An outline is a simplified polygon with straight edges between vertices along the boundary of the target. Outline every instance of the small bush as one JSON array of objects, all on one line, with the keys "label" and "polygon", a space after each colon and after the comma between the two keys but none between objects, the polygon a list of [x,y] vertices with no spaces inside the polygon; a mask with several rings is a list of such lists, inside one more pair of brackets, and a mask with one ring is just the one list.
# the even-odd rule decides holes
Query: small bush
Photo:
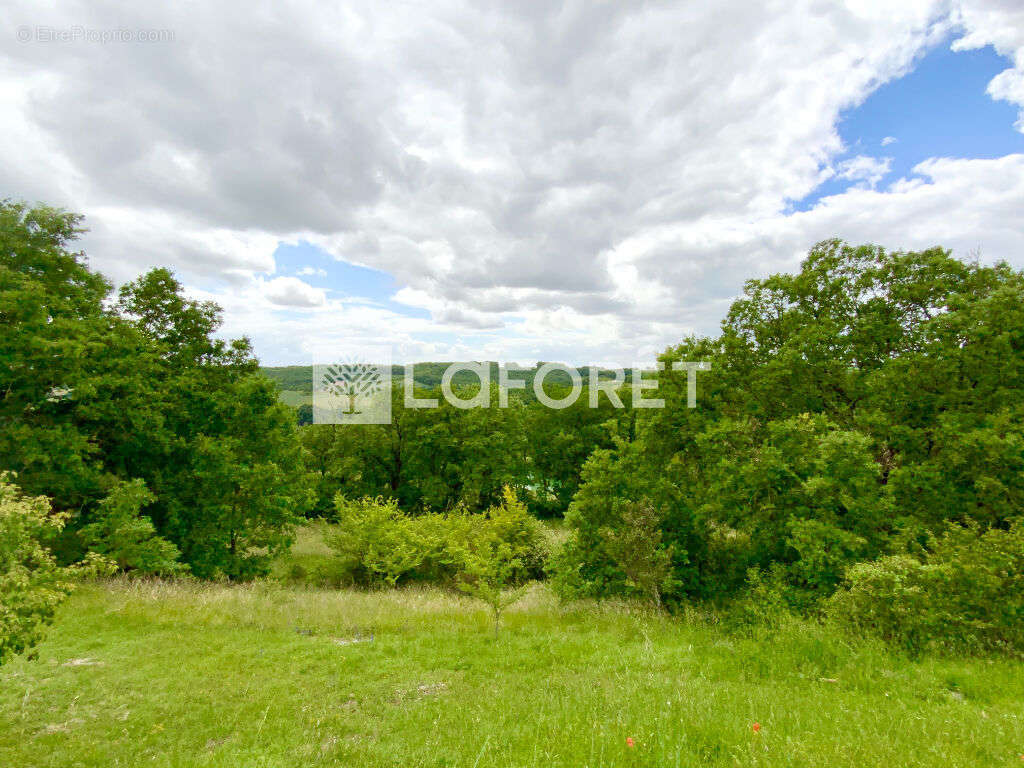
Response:
[{"label": "small bush", "polygon": [[791,605],[787,595],[791,590],[780,568],[766,573],[757,568],[750,568],[747,574],[746,587],[741,596],[729,603],[722,616],[722,624],[728,631],[747,636],[756,636],[777,631],[781,627],[793,621],[795,617],[791,611]]},{"label": "small bush", "polygon": [[931,541],[927,551],[920,556],[894,555],[850,567],[843,587],[829,600],[828,611],[832,617],[861,631],[873,633],[912,652],[936,649],[976,651],[981,650],[1024,651],[1024,525],[1018,520],[1007,529],[981,528],[976,524],[950,525],[942,537]]},{"label": "small bush", "polygon": [[34,645],[41,639],[45,626],[51,622],[57,608],[73,588],[73,581],[78,576],[110,571],[101,557],[92,554],[83,564],[69,568],[60,568],[45,543],[63,528],[67,515],[51,513],[49,500],[43,497],[23,497],[18,488],[11,483],[9,474],[0,472],[0,664]]},{"label": "small bush", "polygon": [[344,583],[367,586],[378,585],[394,586],[399,583],[412,581],[455,584],[466,571],[470,554],[482,551],[484,541],[504,545],[510,563],[509,582],[521,583],[542,573],[546,555],[546,540],[540,523],[530,515],[511,490],[506,488],[501,503],[482,513],[470,513],[457,509],[449,513],[432,513],[414,516],[402,511],[395,500],[380,498],[348,499],[339,496],[336,500],[338,524],[325,534],[325,541],[335,554],[331,570]]},{"label": "small bush", "polygon": [[325,541],[335,552],[339,574],[346,574],[352,583],[368,585],[385,583],[392,586],[400,579],[421,564],[428,548],[410,518],[399,509],[397,501],[380,498],[351,500],[340,497],[336,501],[338,525],[325,536]]},{"label": "small bush", "polygon": [[662,515],[647,498],[634,502],[616,500],[614,507],[616,516],[622,523],[617,526],[600,528],[600,534],[604,540],[606,550],[625,576],[627,586],[649,600],[659,609],[662,604],[662,595],[677,586],[672,574],[672,545],[664,546],[662,542]]}]

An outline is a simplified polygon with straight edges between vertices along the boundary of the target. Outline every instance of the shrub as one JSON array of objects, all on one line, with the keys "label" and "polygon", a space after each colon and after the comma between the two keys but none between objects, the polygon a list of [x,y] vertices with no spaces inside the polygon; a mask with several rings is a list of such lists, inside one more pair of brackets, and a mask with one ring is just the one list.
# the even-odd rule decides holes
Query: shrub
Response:
[{"label": "shrub", "polygon": [[93,521],[82,528],[78,534],[87,548],[112,560],[119,570],[144,574],[171,575],[186,571],[188,567],[178,561],[179,551],[172,543],[156,535],[155,528],[150,518],[140,513],[142,507],[154,499],[141,479],[128,482],[119,482],[101,502]]},{"label": "shrub", "polygon": [[830,523],[814,519],[793,519],[789,522],[789,536],[786,543],[797,553],[798,558],[788,566],[789,581],[793,588],[789,592],[799,595],[798,601],[807,604],[824,595],[830,595],[841,581],[846,567],[861,558],[868,549],[868,544],[865,539]]},{"label": "shrub", "polygon": [[470,535],[483,536],[484,540],[496,541],[508,545],[510,556],[517,562],[510,574],[510,581],[517,584],[542,575],[549,554],[547,550],[548,540],[541,523],[531,515],[509,486],[504,486],[502,493],[502,501],[488,509],[483,516],[484,520],[476,520],[479,516],[465,515]]},{"label": "shrub", "polygon": [[339,496],[336,500],[338,525],[324,536],[326,543],[335,551],[339,572],[347,576],[352,583],[365,585],[385,583],[393,586],[404,576],[422,563],[429,547],[411,518],[404,514],[394,499],[372,498],[349,500]]},{"label": "shrub", "polygon": [[324,537],[335,554],[336,571],[350,584],[393,586],[402,581],[424,581],[453,584],[458,582],[478,553],[493,543],[506,547],[510,564],[509,583],[519,583],[542,574],[546,553],[545,540],[541,524],[531,516],[512,490],[505,487],[501,503],[482,513],[469,513],[459,508],[451,512],[410,515],[402,511],[395,500],[378,497],[352,500],[339,496],[336,501],[338,523]]},{"label": "shrub", "polygon": [[790,588],[781,567],[765,572],[758,568],[750,568],[747,573],[745,588],[742,595],[731,601],[722,616],[723,625],[730,631],[749,636],[754,636],[774,632],[794,619],[789,598]]},{"label": "shrub", "polygon": [[675,584],[672,573],[672,546],[663,546],[661,529],[662,515],[647,498],[637,502],[615,501],[615,512],[621,524],[615,527],[605,527],[600,530],[605,543],[605,549],[626,577],[626,585],[635,590],[660,608],[662,604],[662,594],[672,589]]},{"label": "shrub", "polygon": [[973,651],[982,650],[1024,651],[1024,525],[1017,519],[1008,529],[982,528],[973,522],[965,526],[951,524],[941,538],[931,540],[928,550],[919,556],[900,554],[852,566],[847,573],[844,585],[829,601],[829,614],[861,631],[870,632],[914,652],[938,648]]},{"label": "shrub", "polygon": [[72,589],[74,576],[87,571],[101,571],[104,566],[102,559],[93,554],[85,563],[73,568],[60,568],[45,543],[63,528],[67,515],[51,513],[49,501],[44,497],[26,498],[10,481],[11,476],[4,472],[0,477],[0,664],[34,645],[41,639],[45,626],[52,621],[56,609]]},{"label": "shrub", "polygon": [[[670,559],[667,573],[658,574],[658,599],[674,604],[699,594],[700,573],[695,565],[700,559],[704,542],[688,498],[670,483],[664,473],[652,472],[635,443],[621,443],[615,451],[596,449],[583,468],[581,485],[565,517],[568,538],[552,559],[551,572],[553,589],[563,598],[630,596],[639,592],[653,598],[652,581],[646,576],[640,578],[647,583],[641,587],[638,582],[640,560],[648,559],[643,569],[660,570],[664,557]],[[637,540],[633,526],[637,515],[649,517],[645,524],[650,534],[661,537],[653,547]],[[629,551],[638,544],[644,554]],[[634,572],[626,573],[626,565]]]}]

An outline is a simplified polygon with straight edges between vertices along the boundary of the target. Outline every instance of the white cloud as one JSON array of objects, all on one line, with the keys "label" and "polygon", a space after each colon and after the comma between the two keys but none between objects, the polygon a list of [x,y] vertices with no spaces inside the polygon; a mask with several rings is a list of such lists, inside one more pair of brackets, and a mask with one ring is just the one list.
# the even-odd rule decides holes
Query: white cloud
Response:
[{"label": "white cloud", "polygon": [[314,307],[323,305],[326,300],[324,291],[316,288],[294,277],[280,277],[261,283],[262,293],[265,298],[274,305],[288,307]]},{"label": "white cloud", "polygon": [[993,45],[997,52],[1011,59],[1014,64],[997,75],[988,85],[988,92],[993,98],[1007,101],[1022,107],[1015,127],[1024,134],[1024,6],[1017,0],[962,0],[956,4],[953,16],[967,32],[953,44],[954,50],[966,50]]},{"label": "white cloud", "polygon": [[885,136],[881,141],[881,146],[888,146],[897,142],[899,140],[894,137],[890,136]]},{"label": "white cloud", "polygon": [[890,173],[891,169],[892,158],[874,158],[862,155],[857,156],[840,162],[837,168],[837,174],[839,178],[855,181],[866,182],[867,186],[874,188],[880,180]]},{"label": "white cloud", "polygon": [[[284,12],[255,13],[238,3],[195,6],[20,0],[5,7],[8,26],[171,28],[175,40],[161,43],[7,43],[0,52],[0,184],[7,194],[64,205],[88,215],[87,247],[92,263],[121,282],[156,264],[174,267],[195,293],[224,304],[227,333],[250,335],[268,362],[300,362],[312,337],[388,339],[406,356],[606,360],[651,354],[690,331],[711,332],[745,278],[794,266],[813,241],[833,234],[897,247],[941,243],[1018,261],[1022,258],[1020,160],[939,159],[918,168],[924,177],[875,188],[889,171],[889,160],[861,156],[845,161],[836,121],[882,83],[905,74],[924,50],[956,27],[962,48],[992,44],[1015,63],[989,85],[990,95],[1024,105],[1024,22],[1017,0],[941,0],[766,3],[554,5],[450,0],[415,7],[358,0],[335,9],[310,1]],[[303,240],[320,246],[341,260],[389,272],[402,287],[395,299],[431,311],[431,322],[363,302],[339,301],[296,277],[273,277],[275,244]],[[861,185],[800,214],[786,213],[831,174]],[[324,276],[309,266],[299,276]]]}]

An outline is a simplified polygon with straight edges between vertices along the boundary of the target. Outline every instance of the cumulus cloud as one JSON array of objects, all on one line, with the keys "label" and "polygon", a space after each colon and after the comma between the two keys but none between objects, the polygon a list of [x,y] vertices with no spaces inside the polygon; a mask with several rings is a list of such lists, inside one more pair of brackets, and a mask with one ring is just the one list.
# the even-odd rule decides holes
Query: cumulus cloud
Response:
[{"label": "cumulus cloud", "polygon": [[839,162],[837,172],[838,178],[864,183],[873,189],[891,170],[892,158],[875,158],[862,155]]},{"label": "cumulus cloud", "polygon": [[262,283],[262,295],[272,304],[287,307],[313,307],[323,305],[326,300],[323,290],[315,288],[297,278],[291,277],[279,277]]},{"label": "cumulus cloud", "polygon": [[[843,162],[838,118],[882,83],[905,74],[924,50],[953,32],[962,48],[992,44],[1013,63],[989,85],[989,94],[1024,106],[1024,22],[1016,0],[927,0],[773,4],[740,0],[701,4],[535,4],[449,0],[410,6],[359,0],[336,8],[309,1],[281,11],[227,2],[210,6],[14,1],[5,8],[9,26],[169,29],[174,39],[150,43],[19,43],[12,36],[0,45],[0,184],[9,195],[64,205],[88,215],[90,261],[120,282],[157,263],[177,269],[194,293],[224,304],[227,333],[248,333],[267,362],[301,362],[304,342],[315,337],[387,339],[411,358],[608,359],[652,354],[690,331],[710,332],[746,277],[791,267],[816,239],[834,234],[896,246],[942,243],[1020,259],[1022,198],[1019,160],[940,159],[919,167],[917,176],[876,189],[889,170],[888,160],[860,156]],[[273,277],[276,244],[307,240],[345,261],[389,272],[402,288],[395,299],[431,312],[430,322],[385,306],[346,302],[295,277]],[[859,186],[795,215],[789,205],[817,188],[830,172]],[[324,277],[310,267],[297,275]]]},{"label": "cumulus cloud", "polygon": [[957,4],[952,16],[966,32],[953,44],[954,50],[968,50],[991,45],[1001,54],[1011,59],[1013,64],[990,81],[987,91],[992,97],[1014,103],[1021,108],[1015,127],[1024,134],[1024,6],[1017,0],[963,0]]}]

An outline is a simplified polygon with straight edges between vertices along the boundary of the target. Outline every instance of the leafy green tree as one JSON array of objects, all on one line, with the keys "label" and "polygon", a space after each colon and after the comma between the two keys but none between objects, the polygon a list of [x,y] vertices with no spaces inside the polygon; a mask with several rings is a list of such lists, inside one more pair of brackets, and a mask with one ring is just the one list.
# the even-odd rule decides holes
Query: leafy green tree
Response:
[{"label": "leafy green tree", "polygon": [[[319,486],[317,506],[324,509],[327,499],[339,492],[351,498],[379,495],[396,499],[403,509],[422,512],[452,510],[462,506],[474,510],[484,510],[500,501],[505,484],[518,488],[524,484],[525,440],[522,429],[522,404],[510,403],[510,407],[459,409],[447,403],[438,391],[417,389],[416,397],[438,399],[438,408],[405,408],[403,388],[397,386],[392,389],[392,421],[385,425],[313,425],[303,440],[308,449],[307,464]],[[471,396],[465,389],[455,391],[463,397]],[[491,403],[497,405],[497,392],[493,390]]]},{"label": "leafy green tree", "polygon": [[362,482],[366,468],[359,438],[366,433],[355,425],[321,424],[300,429],[299,435],[303,450],[303,463],[309,473],[313,491],[313,501],[309,512],[315,516],[334,517],[334,497],[340,493],[352,497],[366,497],[380,492],[379,488],[365,486]]},{"label": "leafy green tree", "polygon": [[[834,586],[841,574],[834,564],[823,561],[814,550],[828,543],[833,556],[846,551],[850,560],[877,555],[883,547],[891,521],[891,508],[880,479],[881,471],[872,454],[870,438],[855,432],[838,429],[823,416],[806,415],[769,423],[762,433],[749,422],[726,422],[700,436],[708,452],[717,450],[721,460],[707,473],[706,500],[700,511],[702,518],[748,533],[751,544],[747,566],[767,568],[774,564],[798,563],[793,574],[808,588]],[[800,554],[813,559],[826,570],[816,573],[807,559],[799,561]],[[814,546],[807,546],[807,536],[813,536]]]},{"label": "leafy green tree", "polygon": [[457,584],[459,589],[471,596],[484,602],[490,609],[493,617],[495,637],[499,637],[501,617],[506,609],[522,598],[526,590],[526,585],[514,586],[514,573],[522,567],[522,563],[515,555],[510,544],[491,537],[480,537],[462,552],[460,575]]},{"label": "leafy green tree", "polygon": [[100,413],[109,413],[104,405],[117,397],[130,406],[140,385],[133,376],[123,377],[119,369],[130,357],[135,342],[130,329],[104,310],[103,302],[111,286],[86,267],[83,256],[68,249],[81,230],[81,217],[48,207],[33,207],[0,201],[0,442],[0,468],[17,470],[21,486],[30,494],[48,494],[59,510],[77,510],[104,493],[103,445],[94,427]]},{"label": "leafy green tree", "polygon": [[[69,250],[80,231],[80,217],[53,209],[6,202],[0,208],[0,468],[16,470],[26,492],[51,496],[56,509],[70,513],[61,556],[70,562],[81,555],[74,533],[91,524],[87,537],[99,548],[99,532],[114,533],[104,520],[112,513],[100,503],[122,481],[142,480],[155,497],[146,513],[157,535],[173,543],[197,575],[249,576],[260,571],[273,553],[287,544],[289,527],[309,500],[292,413],[276,402],[276,385],[261,375],[248,342],[217,339],[221,313],[214,304],[189,300],[171,273],[158,268],[121,289],[116,305],[108,305],[109,283],[87,267],[83,254]],[[148,524],[141,516],[135,521],[120,520],[117,525],[138,535]]]},{"label": "leafy green tree", "polygon": [[[523,410],[523,429],[525,436],[526,471],[529,488],[528,499],[531,510],[539,517],[563,517],[579,486],[584,462],[595,450],[611,448],[618,431],[620,415],[605,395],[600,395],[597,408],[590,408],[589,389],[585,386],[576,401],[563,409],[553,409],[537,401],[530,402]],[[547,387],[548,396],[559,399],[569,394],[568,387]],[[628,396],[622,403],[629,408]]]},{"label": "leafy green tree", "polygon": [[505,486],[502,490],[502,501],[487,512],[487,524],[474,526],[464,530],[464,535],[448,545],[458,568],[457,587],[464,592],[486,603],[493,613],[495,637],[499,634],[501,617],[504,611],[522,597],[526,589],[526,579],[541,568],[544,563],[533,561],[541,537],[539,525],[530,515],[511,487]]},{"label": "leafy green tree", "polygon": [[[657,394],[667,402],[663,410],[636,410],[635,439],[592,455],[566,519],[572,534],[555,570],[588,594],[613,594],[631,589],[598,530],[625,536],[614,506],[648,496],[665,510],[660,530],[674,553],[673,573],[684,596],[727,597],[744,589],[743,572],[756,566],[789,593],[790,602],[805,606],[832,592],[850,565],[914,543],[924,550],[949,519],[1004,528],[1022,512],[1020,400],[1024,381],[1024,277],[1004,264],[987,266],[959,261],[941,248],[905,253],[829,240],[814,246],[796,273],[747,282],[743,297],[734,302],[716,339],[688,338],[662,355]],[[706,360],[711,370],[701,372],[697,408],[687,408],[688,376],[672,364]]]},{"label": "leafy green tree", "polygon": [[554,558],[552,568],[556,586],[566,596],[603,596],[634,593],[635,584],[623,566],[622,542],[630,537],[623,530],[627,524],[622,514],[641,501],[660,511],[660,547],[671,560],[671,577],[662,582],[659,598],[668,598],[673,602],[699,594],[701,575],[697,565],[702,562],[706,537],[687,497],[665,475],[646,461],[641,444],[620,441],[614,450],[596,450],[584,466],[581,485],[566,515],[566,523],[570,533],[568,540]]}]

